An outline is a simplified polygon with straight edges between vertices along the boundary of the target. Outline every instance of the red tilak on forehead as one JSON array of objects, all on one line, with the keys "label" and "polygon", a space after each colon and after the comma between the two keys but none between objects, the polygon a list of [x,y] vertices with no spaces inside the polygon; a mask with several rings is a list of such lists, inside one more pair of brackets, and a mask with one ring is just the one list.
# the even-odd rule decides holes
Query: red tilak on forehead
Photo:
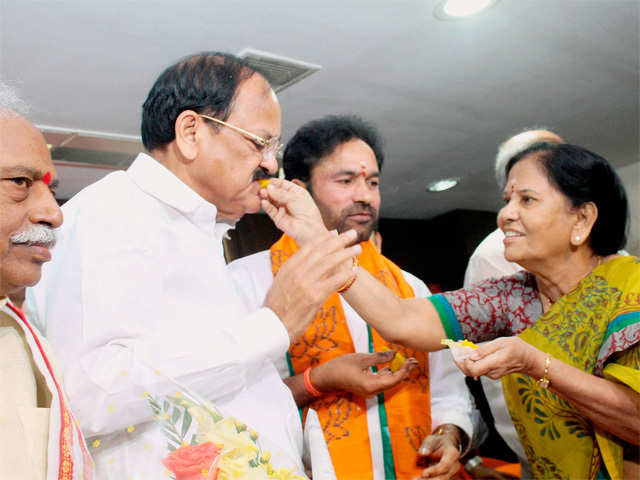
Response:
[{"label": "red tilak on forehead", "polygon": [[366,178],[366,165],[364,161],[361,161],[360,164],[361,170],[361,174],[363,178]]},{"label": "red tilak on forehead", "polygon": [[42,177],[42,181],[46,184],[45,185],[49,186],[51,182],[51,174],[50,172],[46,172],[46,174]]}]

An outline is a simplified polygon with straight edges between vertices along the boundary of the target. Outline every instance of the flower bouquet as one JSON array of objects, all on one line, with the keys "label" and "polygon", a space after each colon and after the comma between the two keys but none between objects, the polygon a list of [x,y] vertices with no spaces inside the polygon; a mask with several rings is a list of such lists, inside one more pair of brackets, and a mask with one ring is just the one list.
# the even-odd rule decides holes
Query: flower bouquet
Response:
[{"label": "flower bouquet", "polygon": [[166,440],[168,453],[162,461],[167,470],[167,475],[178,480],[227,480],[240,478],[245,479],[273,479],[284,480],[305,479],[305,476],[296,474],[287,468],[274,468],[271,463],[271,454],[261,447],[258,433],[237,419],[223,416],[212,404],[200,400],[185,392],[177,392],[172,395],[147,397],[155,419],[160,425]]}]

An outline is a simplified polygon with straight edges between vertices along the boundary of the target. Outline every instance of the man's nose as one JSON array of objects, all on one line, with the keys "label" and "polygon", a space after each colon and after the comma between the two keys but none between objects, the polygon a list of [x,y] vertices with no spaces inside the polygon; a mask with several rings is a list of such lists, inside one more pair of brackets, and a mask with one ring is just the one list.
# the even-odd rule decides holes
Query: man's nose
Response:
[{"label": "man's nose", "polygon": [[32,223],[36,223],[47,224],[54,228],[61,226],[63,222],[63,214],[54,196],[45,183],[37,182],[33,189],[32,194],[34,198],[31,207],[30,219]]},{"label": "man's nose", "polygon": [[278,170],[278,162],[275,154],[270,154],[263,158],[262,162],[260,164],[261,167],[268,171],[270,175],[274,175]]},{"label": "man's nose", "polygon": [[366,178],[360,177],[356,184],[356,188],[354,194],[354,200],[365,203],[370,203],[373,195],[372,190]]}]

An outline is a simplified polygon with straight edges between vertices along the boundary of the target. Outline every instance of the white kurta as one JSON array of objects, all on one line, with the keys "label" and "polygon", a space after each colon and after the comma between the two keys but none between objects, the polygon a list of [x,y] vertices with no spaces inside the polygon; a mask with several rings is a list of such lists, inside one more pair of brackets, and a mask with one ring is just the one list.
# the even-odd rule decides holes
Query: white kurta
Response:
[{"label": "white kurta", "polygon": [[[300,419],[291,395],[271,361],[283,357],[289,345],[288,333],[275,314],[267,308],[257,308],[249,315],[234,288],[223,257],[222,237],[231,226],[216,222],[216,207],[203,199],[154,159],[141,153],[126,172],[115,172],[83,190],[63,206],[65,220],[52,261],[44,266],[42,281],[27,293],[29,311],[34,313],[62,362],[68,395],[86,437],[122,432],[128,427],[152,420],[152,411],[141,392],[152,384],[154,392],[174,388],[165,381],[169,377],[214,403],[226,414],[235,416],[278,446],[279,451],[300,466],[302,435]],[[118,441],[110,446],[109,459],[118,453]],[[101,447],[91,450],[100,467]],[[159,375],[147,376],[150,369]]]},{"label": "white kurta", "polygon": [[[463,376],[452,360],[449,351],[442,351],[429,354],[432,428],[434,431],[439,425],[449,423],[459,426],[471,437],[473,433],[471,417],[472,405]],[[270,254],[268,250],[229,263],[229,268],[239,293],[249,309],[254,309],[263,304],[265,297],[273,282]],[[377,395],[366,399],[367,407],[367,418],[371,451],[373,462],[374,480],[384,480],[384,463],[378,409]],[[368,336],[365,322],[351,307],[347,302],[341,301],[356,352],[368,352]],[[428,297],[430,293],[424,282],[407,272],[403,272],[406,280],[412,287],[416,297]],[[275,363],[282,378],[290,376],[285,355],[281,355]]]},{"label": "white kurta", "polygon": [[[62,405],[56,383],[60,384],[60,376],[48,342],[26,321],[22,319],[10,306],[9,299],[0,297],[0,384],[2,391],[0,398],[0,478],[18,480],[56,480],[66,478],[70,480],[91,479],[90,459],[79,431],[73,427],[73,419],[69,410],[65,408],[65,414],[69,415],[69,436],[67,440],[69,460],[72,464],[71,472],[60,475],[61,465],[65,460],[61,447],[62,428],[61,417]],[[68,406],[68,401],[63,394],[64,403]]]},{"label": "white kurta", "polygon": [[497,229],[492,232],[477,246],[469,260],[465,274],[464,283],[465,287],[491,277],[499,278],[524,270],[521,266],[516,263],[507,261],[504,256],[504,247],[503,240],[505,236],[501,229]]},{"label": "white kurta", "polygon": [[[504,257],[504,234],[500,229],[496,229],[485,238],[478,246],[470,258],[465,274],[464,287],[466,287],[492,277],[499,278],[513,274],[524,269],[520,265],[507,261]],[[501,380],[494,380],[482,375],[481,381],[485,395],[493,417],[495,428],[505,442],[517,455],[523,468],[522,478],[529,478],[529,468],[525,453],[522,447],[517,433],[513,425],[503,394]]]}]

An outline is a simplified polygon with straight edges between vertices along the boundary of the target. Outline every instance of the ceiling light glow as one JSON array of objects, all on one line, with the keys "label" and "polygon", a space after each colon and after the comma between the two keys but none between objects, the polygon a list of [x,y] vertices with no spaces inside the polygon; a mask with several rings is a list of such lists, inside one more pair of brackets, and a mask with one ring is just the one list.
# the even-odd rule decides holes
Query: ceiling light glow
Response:
[{"label": "ceiling light glow", "polygon": [[498,0],[442,0],[436,7],[434,11],[436,18],[443,19],[459,19],[472,16],[486,9],[494,4]]},{"label": "ceiling light glow", "polygon": [[440,192],[451,189],[456,186],[459,182],[459,178],[447,178],[434,182],[426,187],[428,191],[433,192]]}]

